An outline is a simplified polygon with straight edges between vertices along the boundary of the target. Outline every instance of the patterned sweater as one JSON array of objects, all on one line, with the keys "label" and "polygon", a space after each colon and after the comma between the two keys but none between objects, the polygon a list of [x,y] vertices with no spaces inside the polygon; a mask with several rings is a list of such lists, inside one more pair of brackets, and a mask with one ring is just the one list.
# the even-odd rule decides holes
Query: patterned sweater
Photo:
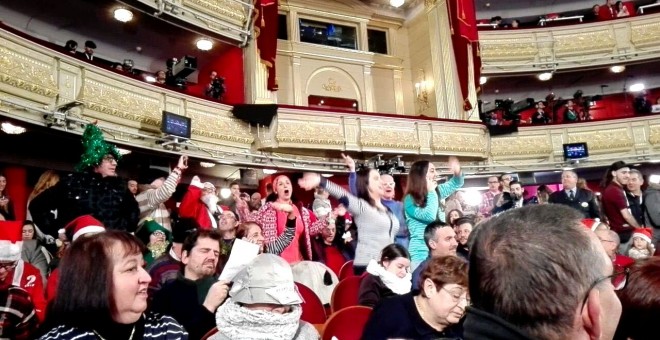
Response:
[{"label": "patterned sweater", "polygon": [[140,211],[139,220],[149,217],[167,229],[171,231],[171,224],[170,215],[164,203],[172,196],[175,191],[181,176],[180,170],[174,169],[168,177],[158,189],[149,189],[142,192],[136,196],[136,198]]},{"label": "patterned sweater", "polygon": [[388,209],[387,211],[382,211],[375,207],[371,206],[368,202],[353,195],[339,186],[323,178],[320,185],[326,189],[333,197],[340,199],[354,219],[355,224],[358,229],[358,238],[354,263],[357,266],[366,266],[372,258],[378,262],[382,249],[393,242],[395,236],[400,228],[399,221],[395,214]]}]

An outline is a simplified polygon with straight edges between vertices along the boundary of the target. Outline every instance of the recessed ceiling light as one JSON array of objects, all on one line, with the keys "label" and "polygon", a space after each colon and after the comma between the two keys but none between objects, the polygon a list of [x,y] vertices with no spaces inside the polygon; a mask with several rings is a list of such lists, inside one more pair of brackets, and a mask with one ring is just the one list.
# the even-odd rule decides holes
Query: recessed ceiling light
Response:
[{"label": "recessed ceiling light", "polygon": [[324,173],[320,175],[323,177],[328,178],[329,178],[333,176],[333,174],[325,173]]},{"label": "recessed ceiling light", "polygon": [[405,1],[406,0],[390,0],[390,5],[397,8],[403,5]]},{"label": "recessed ceiling light", "polygon": [[198,40],[197,39],[196,45],[199,50],[206,51],[211,50],[213,46],[213,42],[210,40],[206,38],[202,38]]},{"label": "recessed ceiling light", "polygon": [[275,174],[278,171],[274,169],[263,169],[263,173],[267,175]]},{"label": "recessed ceiling light", "polygon": [[20,134],[26,132],[26,128],[14,125],[8,122],[3,122],[1,125],[1,130],[6,133],[15,135]]},{"label": "recessed ceiling light", "polygon": [[487,77],[483,76],[481,76],[479,81],[480,85],[482,85],[486,83],[488,79]]},{"label": "recessed ceiling light", "polygon": [[552,79],[553,76],[552,72],[545,72],[537,75],[538,79],[542,81],[546,81]]},{"label": "recessed ceiling light", "polygon": [[201,167],[208,168],[214,167],[217,164],[210,162],[201,162],[199,163]]},{"label": "recessed ceiling light", "polygon": [[121,7],[114,10],[114,18],[119,21],[125,23],[130,21],[133,19],[133,15],[132,11],[122,7]]},{"label": "recessed ceiling light", "polygon": [[616,73],[620,73],[626,70],[625,66],[621,65],[615,65],[610,68],[611,72]]},{"label": "recessed ceiling light", "polygon": [[645,85],[642,83],[635,83],[637,84],[632,84],[629,89],[632,92],[639,92],[644,90],[645,89]]},{"label": "recessed ceiling light", "polygon": [[123,156],[123,155],[127,155],[131,153],[132,151],[127,149],[121,148],[117,148],[118,152]]}]

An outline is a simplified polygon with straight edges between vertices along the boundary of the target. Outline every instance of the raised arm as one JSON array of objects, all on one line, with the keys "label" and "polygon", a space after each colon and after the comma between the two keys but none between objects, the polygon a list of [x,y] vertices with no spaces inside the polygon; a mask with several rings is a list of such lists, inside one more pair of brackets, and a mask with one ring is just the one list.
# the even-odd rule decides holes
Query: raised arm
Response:
[{"label": "raised arm", "polygon": [[[145,200],[150,209],[155,209],[162,203],[166,202],[171,197],[175,191],[178,183],[184,170],[187,169],[187,156],[182,155],[179,160],[178,164],[159,188],[155,190],[148,190],[138,196],[139,201]],[[145,198],[139,197],[143,195],[147,196]]]},{"label": "raised arm", "polygon": [[294,214],[293,219],[288,218],[286,223],[286,227],[284,231],[275,241],[265,244],[265,252],[271,254],[280,255],[289,245],[292,241],[295,235],[296,223],[296,218]]},{"label": "raised arm", "polygon": [[349,170],[349,178],[348,180],[350,194],[357,195],[356,182],[356,174],[355,163],[352,157],[346,155],[342,153],[342,159],[343,157],[345,163]]},{"label": "raised arm", "polygon": [[464,185],[464,176],[461,170],[460,164],[457,158],[452,156],[453,157],[449,157],[449,165],[451,172],[452,170],[453,176],[446,182],[438,185],[438,187],[440,194],[439,200],[443,199],[449,196],[460,188]]}]

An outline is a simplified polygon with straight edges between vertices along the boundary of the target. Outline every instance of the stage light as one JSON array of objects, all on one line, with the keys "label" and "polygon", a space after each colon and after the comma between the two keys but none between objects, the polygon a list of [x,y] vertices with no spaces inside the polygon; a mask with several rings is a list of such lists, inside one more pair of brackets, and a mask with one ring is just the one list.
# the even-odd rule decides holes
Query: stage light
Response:
[{"label": "stage light", "polygon": [[131,21],[133,18],[133,13],[129,10],[125,8],[121,7],[114,10],[114,18],[119,21],[125,23]]}]

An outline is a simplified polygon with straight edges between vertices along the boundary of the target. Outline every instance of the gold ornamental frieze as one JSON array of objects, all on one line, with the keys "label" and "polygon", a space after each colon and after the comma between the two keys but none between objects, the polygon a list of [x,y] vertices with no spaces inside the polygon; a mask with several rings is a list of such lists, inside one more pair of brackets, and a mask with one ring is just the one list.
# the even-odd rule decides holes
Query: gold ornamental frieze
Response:
[{"label": "gold ornamental frieze", "polygon": [[239,120],[228,115],[219,115],[194,109],[188,109],[187,112],[193,123],[192,128],[192,134],[214,139],[250,145],[254,141],[254,137],[250,130],[249,125]]},{"label": "gold ornamental frieze", "polygon": [[297,147],[305,148],[315,146],[343,146],[346,142],[340,125],[331,124],[323,122],[301,121],[284,120],[280,119],[277,125],[276,139],[279,143],[296,144],[301,144]]},{"label": "gold ornamental frieze", "polygon": [[660,22],[654,22],[631,26],[631,43],[637,47],[641,47],[658,46],[660,43]]},{"label": "gold ornamental frieze", "polygon": [[492,157],[497,158],[507,157],[518,158],[550,157],[553,151],[550,139],[546,134],[541,135],[521,136],[522,135],[506,137],[491,137],[490,153]]},{"label": "gold ornamental frieze", "polygon": [[433,133],[432,142],[432,147],[433,151],[463,153],[477,153],[487,157],[488,145],[485,132],[480,134],[464,133],[439,132],[437,133]]},{"label": "gold ornamental frieze", "polygon": [[84,79],[83,84],[78,100],[84,103],[86,109],[92,110],[119,118],[128,120],[156,127],[160,127],[163,106],[160,100],[147,94],[155,94],[123,83],[122,87],[112,85],[104,82],[93,79]]},{"label": "gold ornamental frieze", "polygon": [[660,146],[660,125],[651,125],[649,128],[649,143],[654,146]]},{"label": "gold ornamental frieze", "polygon": [[360,144],[364,147],[372,149],[375,148],[394,149],[413,153],[417,153],[420,147],[420,143],[415,129],[401,129],[381,127],[371,127],[363,125],[360,132]]},{"label": "gold ornamental frieze", "polygon": [[588,143],[590,153],[597,154],[604,154],[609,152],[613,152],[631,149],[634,145],[634,141],[628,128],[622,127],[623,128],[607,129],[602,129],[590,131],[585,131],[579,132],[569,131],[568,136],[569,143],[586,142]]},{"label": "gold ornamental frieze", "polygon": [[[59,91],[54,78],[54,68],[53,64],[49,64],[38,60],[28,55],[7,48],[8,47],[0,46],[0,82],[33,93],[51,98],[57,97]],[[2,42],[7,43],[7,41]]]},{"label": "gold ornamental frieze", "polygon": [[231,20],[236,24],[241,25],[247,21],[247,14],[244,7],[242,6],[240,2],[228,0],[183,0],[183,5],[197,10],[213,18],[220,17]]},{"label": "gold ornamental frieze", "polygon": [[599,30],[599,31],[565,34],[567,35],[554,35],[554,47],[555,55],[559,56],[578,55],[588,55],[592,53],[605,53],[612,52],[616,44],[613,34],[608,30],[603,31]]},{"label": "gold ornamental frieze", "polygon": [[486,40],[484,39],[480,41],[480,51],[482,59],[487,60],[518,60],[533,60],[539,52],[539,49],[536,43],[530,39],[500,39]]}]

